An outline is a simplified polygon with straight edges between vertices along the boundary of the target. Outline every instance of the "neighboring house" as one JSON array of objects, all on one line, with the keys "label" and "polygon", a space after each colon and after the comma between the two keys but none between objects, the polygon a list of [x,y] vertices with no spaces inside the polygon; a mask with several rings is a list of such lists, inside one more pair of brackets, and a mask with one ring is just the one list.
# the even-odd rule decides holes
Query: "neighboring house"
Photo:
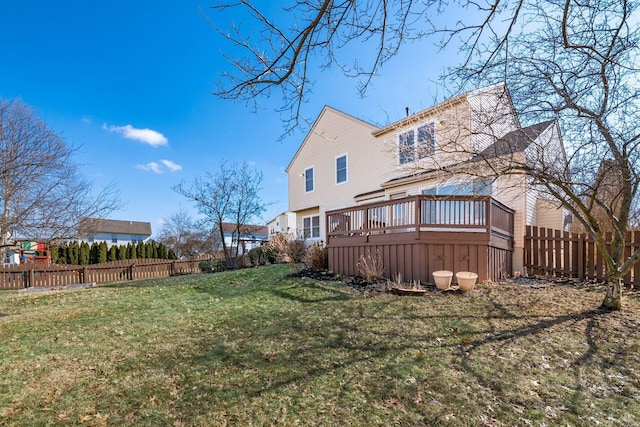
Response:
[{"label": "neighboring house", "polygon": [[[234,248],[239,244],[239,254],[243,254],[248,253],[248,251],[263,244],[268,241],[268,227],[259,225],[244,225],[241,227],[239,236],[236,229],[238,225],[231,223],[222,223],[225,243],[228,248]],[[218,249],[222,250],[222,246]]]},{"label": "neighboring house", "polygon": [[80,221],[79,228],[81,236],[81,240],[91,244],[94,242],[106,242],[109,247],[114,246],[126,245],[130,243],[135,244],[139,242],[146,242],[150,239],[152,232],[150,222],[143,222],[119,220],[85,218]]},{"label": "neighboring house", "polygon": [[[386,273],[394,273],[394,269],[408,270],[407,278],[431,281],[431,274],[436,268],[457,269],[464,267],[478,269],[491,278],[523,270],[525,226],[542,224],[561,230],[565,224],[565,213],[524,175],[498,175],[486,165],[504,165],[514,160],[541,161],[563,165],[565,157],[558,124],[552,120],[521,129],[505,84],[497,84],[460,95],[386,126],[378,127],[330,107],[323,109],[287,168],[290,212],[295,214],[295,227],[308,242],[325,241],[330,250],[330,269],[345,274],[354,273],[358,256],[372,250],[393,254],[387,261]],[[402,231],[415,233],[411,239],[400,243]],[[395,254],[402,250],[408,259]],[[398,240],[392,248],[389,242]]]},{"label": "neighboring house", "polygon": [[269,236],[278,233],[295,233],[297,228],[295,220],[296,216],[291,212],[282,212],[277,216],[267,223]]}]

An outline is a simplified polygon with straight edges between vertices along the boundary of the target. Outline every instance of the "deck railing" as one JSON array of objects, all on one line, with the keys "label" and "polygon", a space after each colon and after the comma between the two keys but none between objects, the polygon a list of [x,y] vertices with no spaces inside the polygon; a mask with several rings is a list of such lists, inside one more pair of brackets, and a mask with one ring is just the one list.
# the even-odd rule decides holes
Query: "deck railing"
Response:
[{"label": "deck railing", "polygon": [[475,232],[493,234],[506,238],[512,238],[514,229],[513,210],[489,196],[450,196],[421,195],[358,206],[327,212],[327,242],[334,238],[340,238],[402,232],[436,231],[467,232]]}]

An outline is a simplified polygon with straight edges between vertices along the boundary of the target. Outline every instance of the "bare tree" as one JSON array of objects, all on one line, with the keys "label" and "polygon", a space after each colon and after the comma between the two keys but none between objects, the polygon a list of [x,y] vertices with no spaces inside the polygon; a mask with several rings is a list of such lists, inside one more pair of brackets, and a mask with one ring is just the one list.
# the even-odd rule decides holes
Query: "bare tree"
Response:
[{"label": "bare tree", "polygon": [[220,245],[220,238],[218,234],[211,231],[211,229],[202,227],[197,221],[193,219],[185,209],[181,208],[177,212],[166,218],[158,237],[158,240],[174,251],[178,257],[190,257],[214,252]]},{"label": "bare tree", "polygon": [[[295,2],[291,7],[283,7],[285,13],[280,16],[294,17],[292,27],[285,28],[248,1],[223,2],[212,8],[219,14],[209,21],[231,45],[240,48],[237,55],[229,54],[225,57],[237,72],[224,74],[228,83],[220,86],[215,93],[222,98],[247,101],[256,105],[259,98],[270,96],[273,89],[279,89],[283,101],[281,109],[286,125],[286,131],[290,131],[300,124],[302,105],[312,87],[309,70],[337,66],[348,76],[359,78],[359,90],[363,94],[380,67],[397,53],[401,45],[407,40],[421,37],[421,30],[413,24],[423,21],[422,16],[426,9],[425,2],[410,1],[406,2],[334,0],[307,0]],[[373,52],[373,58],[352,58],[343,61],[338,54],[340,50],[353,42],[364,42]],[[244,26],[234,19],[229,28],[220,27],[215,23],[225,18],[227,12],[230,17],[246,13],[252,21]],[[427,0],[426,5],[435,4],[435,0]]]},{"label": "bare tree", "polygon": [[[225,257],[229,262],[234,257],[238,257],[241,232],[254,220],[258,218],[265,209],[259,194],[261,189],[262,173],[245,163],[241,165],[222,161],[219,168],[215,173],[207,172],[204,178],[196,178],[191,185],[181,183],[171,188],[195,203],[204,218],[203,223],[217,231]],[[224,222],[233,223],[231,246],[226,245]]]},{"label": "bare tree", "polygon": [[[288,127],[299,124],[302,104],[308,96],[311,82],[309,71],[320,66],[339,65],[347,75],[359,77],[359,91],[364,91],[385,62],[391,59],[407,40],[421,40],[439,43],[443,49],[458,49],[460,62],[443,76],[443,84],[456,94],[466,88],[501,81],[506,82],[522,125],[530,125],[549,119],[559,120],[566,144],[566,163],[559,167],[545,147],[535,150],[535,162],[528,155],[521,161],[499,162],[495,154],[484,163],[497,174],[526,173],[535,184],[562,202],[594,239],[605,260],[608,288],[602,307],[615,310],[621,307],[622,277],[640,258],[640,251],[624,256],[624,240],[638,203],[638,144],[640,140],[640,124],[634,119],[640,112],[639,58],[640,50],[639,2],[629,0],[604,0],[596,2],[561,0],[403,1],[370,0],[366,1],[300,0],[286,10],[293,26],[285,29],[248,1],[223,4],[215,9],[220,12],[241,8],[255,20],[246,27],[259,31],[248,31],[237,24],[221,32],[241,53],[228,59],[237,72],[226,75],[226,82],[217,93],[220,97],[254,101],[277,87],[281,91]],[[370,48],[369,62],[348,63],[339,59],[340,48],[357,41]],[[603,181],[598,175],[603,159],[616,174],[620,185],[609,191],[602,191]],[[451,13],[458,10],[460,19],[451,28],[437,23],[441,12]],[[613,230],[613,241],[607,243],[605,230]],[[616,203],[609,204],[612,190]]]},{"label": "bare tree", "polygon": [[[453,69],[450,76],[461,81],[476,83],[498,78],[507,82],[521,120],[527,123],[549,119],[559,119],[566,143],[566,168],[557,162],[558,155],[540,146],[535,161],[515,162],[502,172],[524,171],[541,187],[565,206],[593,238],[604,259],[608,285],[603,307],[609,309],[621,309],[622,278],[640,258],[640,250],[625,257],[625,238],[637,210],[638,196],[638,144],[640,140],[640,126],[629,119],[640,114],[640,89],[638,85],[640,37],[637,24],[640,17],[637,2],[605,0],[594,4],[569,1],[520,2],[512,20],[526,25],[527,32],[510,31],[493,40],[493,49],[484,52],[479,61],[471,61]],[[612,241],[607,241],[606,231],[613,231]]]},{"label": "bare tree", "polygon": [[82,217],[103,217],[119,206],[117,191],[112,185],[93,196],[91,183],[82,178],[72,160],[73,149],[28,107],[20,100],[6,101],[0,99],[0,199],[2,210],[0,220],[0,253],[13,244],[13,239],[19,237],[46,241],[75,238],[79,235],[78,224]]}]

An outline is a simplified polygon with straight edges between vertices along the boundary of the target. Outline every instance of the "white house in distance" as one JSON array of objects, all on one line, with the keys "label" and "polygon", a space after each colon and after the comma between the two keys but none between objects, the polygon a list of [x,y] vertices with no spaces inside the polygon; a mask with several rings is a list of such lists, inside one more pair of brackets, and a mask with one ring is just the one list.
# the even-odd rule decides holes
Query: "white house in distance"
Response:
[{"label": "white house in distance", "polygon": [[276,233],[297,233],[296,221],[296,217],[294,213],[290,212],[282,212],[270,221],[267,224],[269,236],[270,236]]},{"label": "white house in distance", "polygon": [[[541,147],[560,164],[566,160],[559,128],[554,120],[524,128],[520,125],[505,85],[501,83],[462,94],[383,127],[376,126],[328,106],[323,109],[287,167],[289,204],[288,227],[297,229],[308,242],[325,241],[330,249],[330,269],[343,274],[353,273],[359,254],[371,249],[395,253],[401,251],[407,259],[398,259],[399,255],[389,261],[393,268],[414,269],[408,276],[428,280],[434,268],[459,269],[463,265],[484,270],[499,269],[503,276],[523,269],[525,227],[530,224],[563,229],[565,216],[557,201],[550,200],[526,175],[482,176],[488,162],[507,162],[511,160],[535,159]],[[401,232],[409,230],[408,225],[415,226],[413,241],[423,240],[426,247],[416,247],[414,241],[402,242],[404,249],[390,248],[389,242],[399,240]],[[483,222],[501,215],[505,222],[505,230]],[[486,266],[495,261],[492,257],[499,252],[501,267]],[[472,197],[484,198],[487,204],[480,206]]]},{"label": "white house in distance", "polygon": [[119,246],[126,245],[130,243],[135,244],[142,242],[146,243],[150,239],[152,232],[150,222],[143,222],[105,219],[83,218],[78,225],[82,236],[81,240],[91,244],[94,242],[106,242],[109,247],[113,245]]},{"label": "white house in distance", "polygon": [[[239,236],[236,230],[236,224],[230,223],[222,223],[223,232],[226,246],[229,248],[239,245],[239,253],[243,254],[254,248],[259,247],[268,241],[268,230],[267,226],[257,225],[243,225],[240,229]],[[222,246],[218,249],[222,250]]]}]

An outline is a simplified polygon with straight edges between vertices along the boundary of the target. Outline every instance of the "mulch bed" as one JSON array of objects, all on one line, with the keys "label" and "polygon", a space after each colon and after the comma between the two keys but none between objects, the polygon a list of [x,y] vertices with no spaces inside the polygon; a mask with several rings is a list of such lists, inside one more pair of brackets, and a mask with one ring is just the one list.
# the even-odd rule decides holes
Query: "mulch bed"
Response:
[{"label": "mulch bed", "polygon": [[[389,293],[402,294],[412,294],[409,292],[404,292],[400,291],[385,279],[374,282],[367,282],[363,277],[357,276],[348,276],[342,275],[329,271],[316,271],[308,269],[304,269],[291,276],[309,278],[320,281],[324,281],[339,282],[363,294]],[[537,276],[521,276],[521,277],[502,280],[497,284],[507,284],[521,286],[534,289],[558,286],[587,286],[596,287],[604,285],[595,281],[581,281],[577,278]],[[442,291],[437,289],[434,284],[428,283],[427,284],[421,283],[418,288],[421,294],[432,292],[437,293]],[[453,286],[445,292],[453,294],[464,294],[464,292],[458,290],[457,286]],[[406,284],[407,289],[411,289],[411,284]]]}]

